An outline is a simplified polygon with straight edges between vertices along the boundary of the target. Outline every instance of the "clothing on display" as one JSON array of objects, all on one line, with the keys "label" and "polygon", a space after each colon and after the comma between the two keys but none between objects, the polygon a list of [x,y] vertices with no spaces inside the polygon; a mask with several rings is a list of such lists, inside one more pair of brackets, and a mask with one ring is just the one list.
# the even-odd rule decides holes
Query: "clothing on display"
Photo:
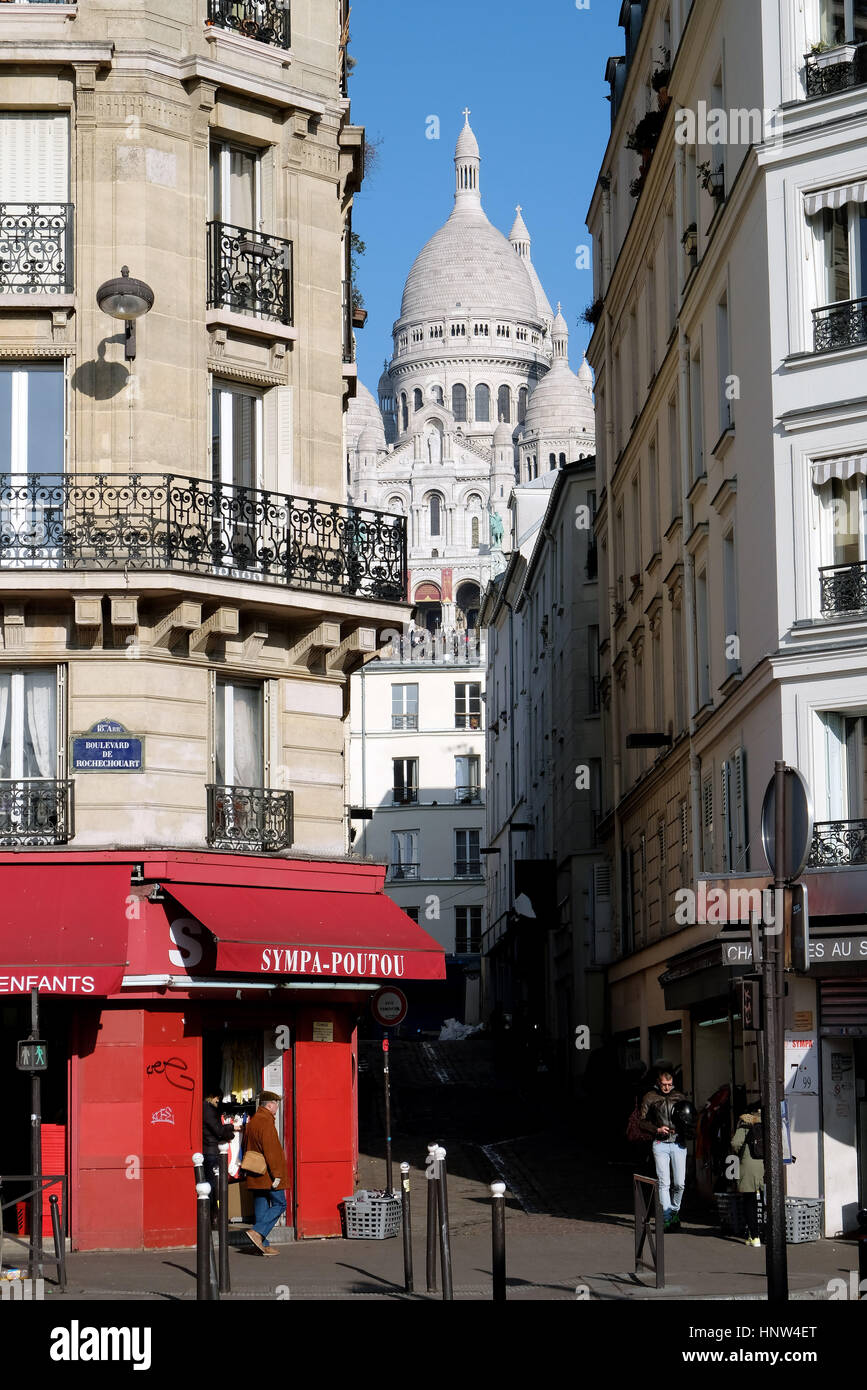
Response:
[{"label": "clothing on display", "polygon": [[261,1087],[261,1066],[258,1043],[252,1038],[246,1037],[228,1037],[222,1045],[221,1093],[224,1102],[251,1102]]}]

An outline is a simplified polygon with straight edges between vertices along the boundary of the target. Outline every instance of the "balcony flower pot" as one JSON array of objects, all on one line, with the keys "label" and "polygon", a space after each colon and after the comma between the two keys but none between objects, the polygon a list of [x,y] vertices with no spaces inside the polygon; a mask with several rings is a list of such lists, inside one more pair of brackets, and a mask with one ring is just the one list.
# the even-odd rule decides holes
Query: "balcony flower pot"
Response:
[{"label": "balcony flower pot", "polygon": [[848,65],[854,61],[858,45],[854,43],[844,43],[827,47],[815,46],[810,55],[812,64],[817,68]]},{"label": "balcony flower pot", "polygon": [[354,307],[352,311],[352,324],[354,328],[363,328],[367,322],[368,312],[365,308]]}]

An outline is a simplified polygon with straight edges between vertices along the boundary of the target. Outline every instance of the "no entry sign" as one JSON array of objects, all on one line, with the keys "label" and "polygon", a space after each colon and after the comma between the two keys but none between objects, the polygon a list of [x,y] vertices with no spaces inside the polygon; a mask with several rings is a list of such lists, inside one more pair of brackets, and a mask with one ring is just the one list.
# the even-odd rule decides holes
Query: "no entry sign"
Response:
[{"label": "no entry sign", "polygon": [[388,986],[379,990],[373,997],[371,1001],[371,1007],[374,1019],[380,1026],[387,1027],[397,1026],[406,1017],[408,1005],[406,997],[402,990],[393,986]]}]

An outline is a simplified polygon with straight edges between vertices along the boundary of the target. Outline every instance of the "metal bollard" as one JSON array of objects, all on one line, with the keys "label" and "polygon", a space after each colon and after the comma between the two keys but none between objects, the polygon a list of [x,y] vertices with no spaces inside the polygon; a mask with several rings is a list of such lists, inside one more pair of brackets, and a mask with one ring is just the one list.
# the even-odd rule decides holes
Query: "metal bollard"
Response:
[{"label": "metal bollard", "polygon": [[438,1215],[440,1242],[440,1257],[442,1277],[442,1294],[444,1302],[453,1300],[453,1293],[450,1242],[444,1165],[446,1156],[446,1149],[440,1146],[436,1150]]},{"label": "metal bollard", "polygon": [[196,1183],[197,1204],[197,1301],[211,1301],[218,1296],[214,1290],[212,1278],[212,1250],[210,1224],[210,1184],[206,1182]]},{"label": "metal bollard", "polygon": [[402,1162],[400,1166],[401,1178],[401,1207],[404,1265],[405,1291],[411,1294],[414,1290],[410,1190],[410,1183],[409,1179],[410,1167],[409,1162]]},{"label": "metal bollard", "polygon": [[493,1301],[506,1302],[506,1264],[505,1241],[505,1197],[506,1185],[502,1182],[495,1182],[491,1184],[492,1208],[492,1253]]},{"label": "metal bollard", "polygon": [[60,1288],[65,1291],[66,1284],[65,1242],[64,1240],[59,1208],[58,1194],[54,1193],[49,1196],[51,1221],[57,1264],[58,1283]]},{"label": "metal bollard", "polygon": [[428,1148],[426,1164],[427,1192],[426,1271],[426,1284],[427,1292],[435,1292],[437,1285],[436,1273],[437,1263],[437,1223],[438,1201],[437,1192],[438,1182],[436,1158],[438,1144],[430,1144]]},{"label": "metal bollard", "polygon": [[229,1145],[222,1142],[219,1146],[218,1198],[218,1287],[220,1292],[231,1292],[231,1286],[229,1262],[228,1219],[228,1200],[229,1186],[228,1163]]},{"label": "metal bollard", "polygon": [[204,1155],[198,1152],[191,1155],[194,1168],[195,1181],[197,1185],[206,1181],[206,1177],[204,1169]]}]

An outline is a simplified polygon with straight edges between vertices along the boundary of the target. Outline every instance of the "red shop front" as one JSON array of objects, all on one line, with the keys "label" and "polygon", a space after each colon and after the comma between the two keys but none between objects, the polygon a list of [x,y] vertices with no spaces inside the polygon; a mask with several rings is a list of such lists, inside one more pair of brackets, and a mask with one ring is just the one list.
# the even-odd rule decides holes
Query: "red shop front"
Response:
[{"label": "red shop front", "polygon": [[[191,1154],[201,1147],[202,1098],[212,1092],[235,1098],[223,1109],[254,1108],[256,1092],[267,1088],[284,1096],[278,1123],[290,1178],[287,1223],[299,1238],[340,1234],[339,1201],[353,1191],[358,1161],[356,1024],[376,989],[390,981],[445,978],[444,950],[384,895],[382,866],[171,851],[142,851],[138,857],[121,852],[0,854],[0,1044],[4,1057],[28,1029],[29,990],[40,990],[41,1028],[49,1045],[49,1070],[44,1080],[43,1121],[65,1130],[70,1235],[77,1250],[153,1248],[193,1244],[195,1209]],[[14,1133],[7,1171],[29,1170],[29,1105],[19,1072],[10,1102]]]}]

